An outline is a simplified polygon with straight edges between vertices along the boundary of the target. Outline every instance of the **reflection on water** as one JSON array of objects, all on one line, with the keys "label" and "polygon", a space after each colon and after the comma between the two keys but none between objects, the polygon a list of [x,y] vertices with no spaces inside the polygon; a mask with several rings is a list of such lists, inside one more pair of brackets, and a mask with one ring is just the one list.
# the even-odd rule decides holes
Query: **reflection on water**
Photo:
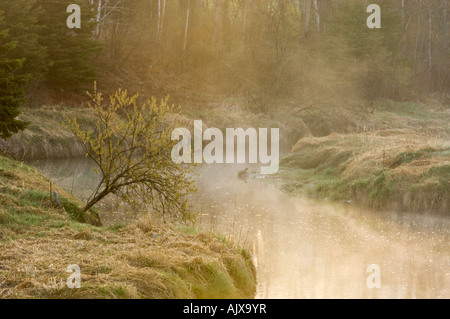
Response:
[{"label": "reflection on water", "polygon": [[[257,261],[259,285],[257,298],[450,298],[450,261],[448,244],[449,220],[428,216],[424,217],[413,214],[390,213],[383,216],[379,213],[359,211],[352,207],[319,203],[291,197],[279,191],[275,186],[256,180],[250,180],[246,183],[236,179],[238,168],[221,167],[203,167],[199,177],[199,199],[204,215],[213,226],[225,233],[233,232],[235,240],[243,230],[249,230]],[[367,267],[372,264],[379,264],[381,272],[381,289],[369,289],[367,285]],[[212,221],[207,209],[212,209]]]},{"label": "reflection on water", "polygon": [[94,166],[92,161],[86,158],[80,158],[78,159],[62,159],[46,160],[46,159],[31,161],[27,163],[37,168],[54,183],[66,191],[82,199],[87,199],[100,181],[100,177],[95,172]]},{"label": "reflection on water", "polygon": [[[253,249],[258,272],[258,298],[450,298],[450,251],[448,245],[450,222],[448,218],[389,212],[383,214],[340,205],[314,202],[288,196],[266,181],[252,178],[245,181],[238,178],[238,171],[246,167],[238,165],[216,165],[200,167],[196,180],[199,191],[191,201],[200,213],[200,225],[206,229],[220,232],[226,237],[232,237],[235,242]],[[97,180],[89,161],[72,161],[63,164],[53,162],[44,165],[36,164],[44,173],[55,181],[66,176],[71,176],[58,182],[60,186],[80,196],[96,185]],[[366,267],[373,264],[379,265],[381,273],[381,288],[368,288],[367,281],[369,274]]]}]

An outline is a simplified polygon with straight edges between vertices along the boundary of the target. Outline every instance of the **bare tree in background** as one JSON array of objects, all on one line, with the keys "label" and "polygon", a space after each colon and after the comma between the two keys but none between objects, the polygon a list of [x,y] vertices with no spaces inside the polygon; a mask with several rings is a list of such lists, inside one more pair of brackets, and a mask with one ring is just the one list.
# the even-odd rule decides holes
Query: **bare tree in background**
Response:
[{"label": "bare tree in background", "polygon": [[311,4],[311,0],[303,0],[302,12],[303,30],[303,31],[305,35],[308,34],[309,30],[310,22],[310,14]]},{"label": "bare tree in background", "polygon": [[190,11],[190,0],[188,0],[186,14],[185,30],[184,37],[183,51],[186,51],[187,42],[188,34],[189,23]]},{"label": "bare tree in background", "polygon": [[313,0],[313,6],[315,15],[317,30],[319,33],[321,29],[320,13],[319,10],[318,2],[317,0]]},{"label": "bare tree in background", "polygon": [[166,9],[166,0],[158,0],[158,15],[157,34],[157,40],[159,40],[161,39],[162,31],[163,33],[164,24]]},{"label": "bare tree in background", "polygon": [[223,0],[216,0],[215,16],[214,23],[214,31],[213,40],[214,44],[213,45],[215,49],[216,53],[222,47],[223,43]]},{"label": "bare tree in background", "polygon": [[[201,66],[202,70],[209,69],[209,74],[217,76],[219,68],[232,79],[238,74],[254,87],[261,85],[262,79],[268,79],[267,72],[273,72],[270,78],[280,80],[277,85],[267,85],[262,91],[279,87],[295,86],[303,80],[299,72],[293,71],[297,67],[304,70],[308,67],[301,57],[313,48],[324,47],[336,36],[336,29],[343,26],[343,19],[350,14],[346,10],[349,4],[356,5],[361,18],[367,15],[362,8],[370,2],[356,0],[170,0],[91,0],[91,4],[97,9],[97,28],[95,32],[113,51],[126,56],[119,61],[127,60],[127,55],[135,55],[140,63],[159,64],[188,73],[191,65]],[[396,51],[391,59],[399,59],[406,65],[403,78],[405,84],[409,81],[408,77],[413,77],[419,91],[448,91],[450,77],[447,10],[449,0],[378,0],[382,8],[384,22],[399,26],[398,30],[387,33],[385,29],[378,32],[388,42],[395,43]],[[364,42],[363,27],[355,36]],[[346,44],[338,41],[338,49],[346,50]],[[349,24],[352,31],[359,28],[354,21]],[[322,51],[322,56],[334,53]],[[374,43],[374,48],[380,44]],[[188,51],[193,54],[184,54]]]}]

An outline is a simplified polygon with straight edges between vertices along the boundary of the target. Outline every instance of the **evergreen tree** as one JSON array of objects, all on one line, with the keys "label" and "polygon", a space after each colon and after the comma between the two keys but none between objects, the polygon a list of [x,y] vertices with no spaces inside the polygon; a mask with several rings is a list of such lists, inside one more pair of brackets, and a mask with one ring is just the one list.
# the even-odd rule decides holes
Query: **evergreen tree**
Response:
[{"label": "evergreen tree", "polygon": [[[40,20],[42,28],[41,44],[47,47],[50,66],[47,76],[47,82],[51,87],[71,90],[80,88],[83,83],[92,82],[95,80],[95,70],[92,62],[92,55],[100,50],[100,45],[93,40],[93,34],[95,27],[95,12],[91,6],[89,1],[75,0],[48,0],[39,3],[43,10]],[[65,11],[70,4],[78,4],[81,8],[81,28],[77,29],[69,29],[66,24],[67,19],[70,14]]]},{"label": "evergreen tree", "polygon": [[29,74],[34,78],[39,79],[45,77],[49,64],[46,58],[46,48],[39,43],[40,31],[40,26],[38,23],[38,19],[42,12],[41,8],[37,4],[37,0],[0,0],[0,11],[4,11],[4,20],[0,26],[0,29],[9,29],[7,41],[14,41],[18,44],[8,51],[7,56],[12,59],[20,59],[25,58],[23,66],[20,72],[23,74]]},{"label": "evergreen tree", "polygon": [[[15,118],[21,113],[18,110],[24,99],[24,94],[23,87],[28,80],[28,76],[19,73],[25,59],[12,59],[8,57],[8,52],[16,47],[16,43],[7,41],[8,35],[8,30],[0,29],[0,138],[6,139],[12,136],[12,134],[25,129],[28,123]],[[2,13],[0,10],[0,23],[3,19]]]},{"label": "evergreen tree", "polygon": [[353,69],[355,73],[351,76],[359,93],[360,97],[371,103],[378,98],[396,98],[401,90],[408,82],[407,74],[409,70],[406,59],[402,56],[398,50],[401,34],[401,18],[395,8],[395,4],[387,0],[379,0],[378,3],[382,9],[381,29],[369,29],[366,23],[369,13],[366,12],[367,4],[359,1],[343,0],[340,4],[335,16],[331,23],[332,27],[329,34],[335,43],[339,42],[339,47],[347,52],[343,57],[348,60],[341,64],[346,68],[353,63]]}]

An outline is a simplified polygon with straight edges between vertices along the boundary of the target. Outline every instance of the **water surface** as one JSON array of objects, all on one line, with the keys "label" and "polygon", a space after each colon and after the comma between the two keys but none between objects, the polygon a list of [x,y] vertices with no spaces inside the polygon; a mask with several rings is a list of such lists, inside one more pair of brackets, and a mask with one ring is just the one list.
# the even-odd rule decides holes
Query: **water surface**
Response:
[{"label": "water surface", "polygon": [[[238,177],[238,172],[246,167],[242,165],[210,165],[202,167],[197,171],[196,182],[199,192],[192,198],[192,202],[200,214],[199,221],[202,228],[215,232],[220,232],[225,239],[230,239],[253,250],[258,277],[257,298],[450,298],[450,251],[448,243],[450,228],[449,218],[409,213],[389,212],[376,212],[348,205],[314,201],[291,197],[279,190],[273,180],[254,178],[243,180]],[[90,161],[85,159],[32,162],[63,189],[86,199],[99,180]],[[367,281],[369,276],[368,265],[379,265],[381,288],[368,288]],[[124,220],[120,215],[103,212],[102,217],[108,218],[108,223],[120,222]],[[115,210],[110,204],[105,210]]]}]

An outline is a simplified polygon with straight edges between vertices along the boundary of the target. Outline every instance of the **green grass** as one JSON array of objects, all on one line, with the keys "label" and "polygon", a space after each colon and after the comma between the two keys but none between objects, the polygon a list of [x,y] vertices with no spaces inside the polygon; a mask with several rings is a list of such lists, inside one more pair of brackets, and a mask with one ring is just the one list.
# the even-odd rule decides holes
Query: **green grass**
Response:
[{"label": "green grass", "polygon": [[[1,293],[10,298],[114,298],[122,299],[135,298],[222,298],[233,299],[254,297],[256,289],[256,274],[249,252],[235,247],[233,243],[219,240],[214,236],[201,233],[193,227],[154,226],[149,220],[140,220],[133,224],[102,227],[85,223],[80,220],[80,200],[56,188],[64,209],[57,206],[51,199],[48,180],[36,170],[21,163],[0,156],[0,245],[3,269],[0,273],[0,282],[11,283],[6,288],[2,286]],[[44,289],[42,285],[56,278],[58,283],[64,283],[67,278],[66,267],[74,263],[79,264],[82,272],[82,289],[68,289],[61,284]],[[32,275],[15,269],[22,264],[31,265]]]},{"label": "green grass", "polygon": [[243,258],[236,258],[231,256],[225,259],[225,264],[231,277],[233,278],[233,283],[235,287],[239,290],[243,291],[247,294],[251,294],[253,292],[248,289],[256,284],[254,280],[254,277],[251,272],[252,270],[251,257],[246,250],[242,250],[241,254]]},{"label": "green grass", "polygon": [[3,223],[6,227],[9,227],[15,231],[37,224],[42,224],[54,217],[63,218],[68,215],[73,221],[84,223],[88,220],[88,215],[93,216],[91,220],[95,221],[96,212],[92,210],[87,214],[80,208],[82,204],[81,201],[61,190],[57,188],[52,189],[58,192],[63,208],[58,207],[54,200],[49,188],[50,182],[34,168],[19,162],[0,156],[0,203],[6,216],[2,218],[11,221]]},{"label": "green grass", "polygon": [[192,278],[196,278],[196,273],[202,273],[202,278],[189,282],[195,295],[199,299],[204,299],[209,297],[207,296],[214,296],[214,298],[219,299],[225,298],[228,295],[232,295],[236,293],[236,288],[231,278],[226,271],[226,269],[222,268],[218,265],[211,263],[207,264],[195,262],[187,267]]},{"label": "green grass", "polygon": [[106,286],[100,287],[99,286],[98,291],[101,296],[105,298],[120,299],[127,299],[132,298],[126,286],[122,286],[120,285],[118,286]]},{"label": "green grass", "polygon": [[29,228],[33,226],[40,226],[50,218],[47,216],[42,216],[36,215],[25,210],[12,210],[4,220],[2,223],[3,226],[8,228],[13,231],[18,232],[25,228]]},{"label": "green grass", "polygon": [[409,211],[423,212],[428,211],[439,212],[447,214],[450,210],[450,147],[439,140],[431,140],[413,131],[394,131],[369,133],[333,135],[320,138],[306,138],[299,141],[291,153],[282,159],[279,175],[288,181],[284,187],[287,192],[321,198],[327,198],[339,201],[356,201],[379,209],[394,208]]},{"label": "green grass", "polygon": [[177,230],[182,233],[188,235],[197,235],[198,233],[198,229],[192,226],[185,225],[181,225],[177,227]]}]

